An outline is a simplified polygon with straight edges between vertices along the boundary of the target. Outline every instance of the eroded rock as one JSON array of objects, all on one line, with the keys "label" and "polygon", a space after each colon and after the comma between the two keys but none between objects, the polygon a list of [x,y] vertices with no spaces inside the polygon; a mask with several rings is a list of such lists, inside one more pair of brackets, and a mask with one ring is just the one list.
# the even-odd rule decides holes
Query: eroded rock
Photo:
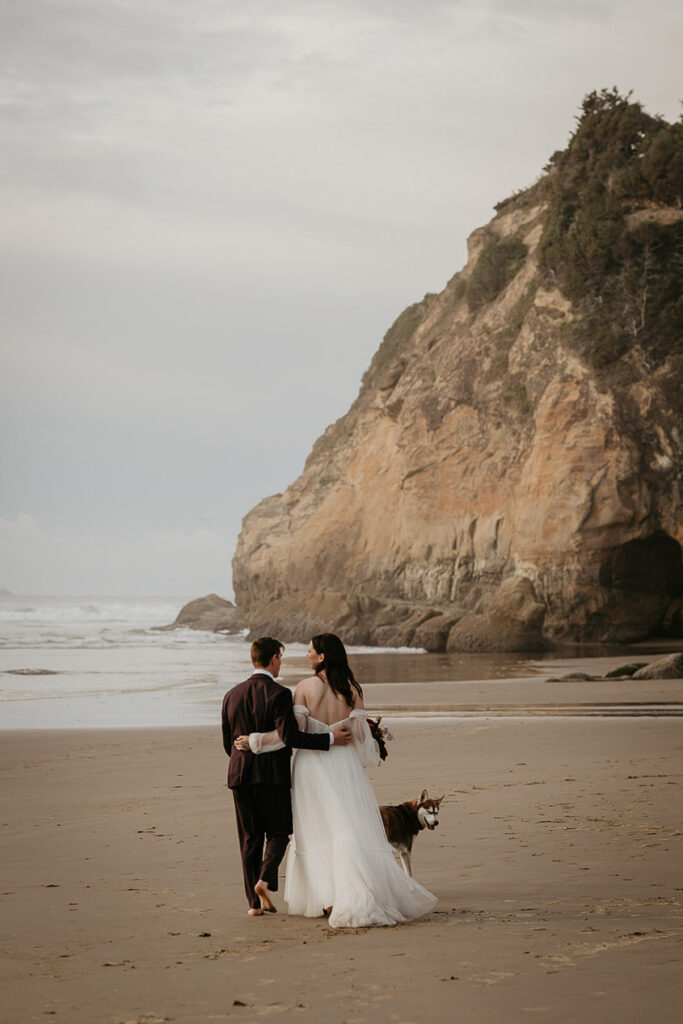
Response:
[{"label": "eroded rock", "polygon": [[683,678],[683,653],[676,653],[660,659],[642,668],[635,672],[632,678],[636,680],[661,679],[678,679]]},{"label": "eroded rock", "polygon": [[546,681],[551,683],[577,681],[596,681],[603,677],[596,676],[580,671],[567,673],[559,677],[549,677]]},{"label": "eroded rock", "polygon": [[448,633],[447,650],[469,652],[538,651],[546,649],[548,645],[543,636],[542,629],[546,610],[545,605],[537,600],[533,585],[529,578],[512,578],[503,581],[484,613],[465,616],[456,623]]},{"label": "eroded rock", "polygon": [[162,630],[171,630],[181,628],[187,628],[215,632],[238,633],[244,628],[243,616],[233,603],[213,593],[204,597],[196,599],[183,606],[174,622],[169,625],[155,628]]},{"label": "eroded rock", "polygon": [[631,662],[616,667],[606,673],[603,678],[607,679],[614,678],[626,678],[633,677],[633,675],[641,669],[647,667],[648,663],[646,662]]}]

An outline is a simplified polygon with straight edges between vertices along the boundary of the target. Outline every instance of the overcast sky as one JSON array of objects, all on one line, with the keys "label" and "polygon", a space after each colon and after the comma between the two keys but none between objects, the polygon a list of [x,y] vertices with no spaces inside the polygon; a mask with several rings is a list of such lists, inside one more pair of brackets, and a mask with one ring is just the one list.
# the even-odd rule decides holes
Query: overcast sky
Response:
[{"label": "overcast sky", "polygon": [[681,0],[443,0],[0,0],[0,175],[2,338],[0,585],[19,594],[231,594],[230,562],[242,516],[261,498],[284,489],[300,472],[311,445],[326,426],[347,410],[383,334],[405,306],[442,287],[464,263],[466,236],[491,218],[495,202],[534,181],[552,152],[565,145],[584,94],[613,84],[672,121],[680,114]]}]

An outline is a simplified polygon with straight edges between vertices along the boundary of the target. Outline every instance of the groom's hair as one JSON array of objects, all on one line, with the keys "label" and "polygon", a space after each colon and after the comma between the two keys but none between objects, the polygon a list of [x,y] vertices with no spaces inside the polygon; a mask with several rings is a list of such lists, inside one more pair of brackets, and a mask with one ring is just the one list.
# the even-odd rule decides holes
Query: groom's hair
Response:
[{"label": "groom's hair", "polygon": [[252,663],[256,667],[267,667],[273,657],[284,650],[284,645],[276,639],[271,637],[261,637],[252,642],[250,651]]}]

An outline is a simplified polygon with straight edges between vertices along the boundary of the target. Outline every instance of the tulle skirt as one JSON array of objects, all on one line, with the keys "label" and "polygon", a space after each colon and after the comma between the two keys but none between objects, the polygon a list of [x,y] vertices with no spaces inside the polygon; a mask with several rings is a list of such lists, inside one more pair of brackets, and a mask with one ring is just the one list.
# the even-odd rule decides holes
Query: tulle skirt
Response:
[{"label": "tulle skirt", "polygon": [[352,743],[346,747],[333,747],[327,752],[298,749],[294,758],[292,780],[294,835],[288,854],[284,895],[290,914],[321,917],[323,908],[333,907],[329,922],[332,927],[385,926],[410,921],[431,911],[437,899],[400,868],[387,841],[375,795]]}]

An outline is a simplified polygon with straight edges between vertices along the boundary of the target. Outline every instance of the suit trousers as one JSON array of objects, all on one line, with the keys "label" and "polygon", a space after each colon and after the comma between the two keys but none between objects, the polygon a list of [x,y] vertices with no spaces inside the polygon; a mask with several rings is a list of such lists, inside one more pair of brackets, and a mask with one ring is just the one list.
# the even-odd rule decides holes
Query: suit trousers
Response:
[{"label": "suit trousers", "polygon": [[291,792],[288,787],[270,783],[245,784],[232,788],[243,869],[245,893],[250,907],[259,908],[260,902],[253,889],[258,880],[263,880],[271,891],[278,891],[278,869],[286,850],[293,828],[292,821]]}]

